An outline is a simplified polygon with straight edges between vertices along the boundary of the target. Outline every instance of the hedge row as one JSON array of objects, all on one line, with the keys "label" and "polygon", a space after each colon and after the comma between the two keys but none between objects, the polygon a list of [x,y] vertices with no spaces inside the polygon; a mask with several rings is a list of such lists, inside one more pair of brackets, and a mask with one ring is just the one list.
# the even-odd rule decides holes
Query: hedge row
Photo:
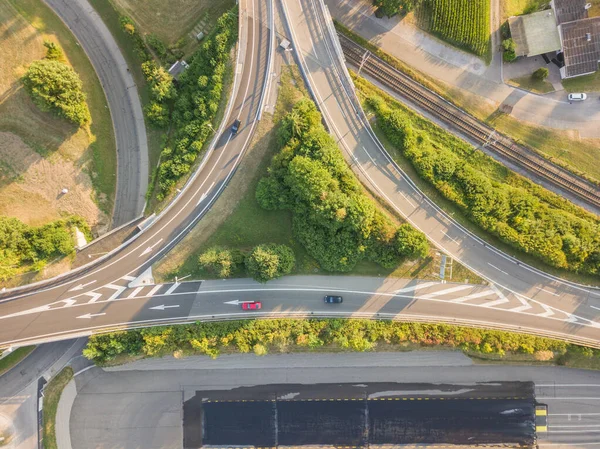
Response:
[{"label": "hedge row", "polygon": [[259,181],[256,192],[256,198],[261,207],[270,210],[290,210],[293,215],[293,230],[297,239],[326,271],[350,272],[361,259],[369,259],[389,269],[400,264],[403,259],[424,257],[428,253],[429,247],[425,236],[406,224],[396,227],[387,216],[380,211],[374,201],[367,196],[362,186],[346,163],[335,141],[325,129],[321,121],[321,116],[313,102],[304,97],[282,120],[278,132],[282,150],[272,159],[268,175]]},{"label": "hedge row", "polygon": [[356,351],[374,351],[378,344],[393,344],[414,343],[424,347],[442,345],[479,353],[503,355],[507,352],[531,354],[550,351],[554,354],[560,355],[570,352],[582,353],[590,357],[600,357],[600,351],[550,339],[514,333],[439,324],[406,323],[391,321],[376,321],[360,319],[277,319],[233,321],[150,328],[92,336],[83,352],[84,356],[98,364],[104,364],[121,355],[154,357],[172,354],[204,354],[215,358],[222,352],[253,352],[261,356],[269,351],[288,352],[297,347],[301,347],[315,350],[324,346]]},{"label": "hedge row", "polygon": [[445,197],[460,207],[471,221],[515,248],[525,252],[554,267],[594,275],[600,275],[600,223],[593,215],[575,211],[573,207],[562,207],[561,201],[554,201],[540,188],[529,190],[525,188],[498,182],[490,178],[469,160],[466,154],[461,154],[461,149],[449,144],[441,144],[438,139],[435,143],[426,132],[415,130],[410,117],[400,108],[378,96],[374,95],[368,98],[368,104],[376,113],[379,125],[388,139],[409,159],[421,177],[431,183]]}]

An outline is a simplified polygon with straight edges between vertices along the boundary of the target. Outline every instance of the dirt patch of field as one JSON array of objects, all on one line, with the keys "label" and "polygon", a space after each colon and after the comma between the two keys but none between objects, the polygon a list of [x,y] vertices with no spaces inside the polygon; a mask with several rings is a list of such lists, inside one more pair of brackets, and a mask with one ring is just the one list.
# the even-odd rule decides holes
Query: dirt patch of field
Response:
[{"label": "dirt patch of field", "polygon": [[203,18],[208,25],[235,4],[233,0],[174,0],[169,1],[159,0],[114,0],[117,6],[128,15],[141,27],[143,32],[157,34],[166,44],[172,44],[192,30]]},{"label": "dirt patch of field", "polygon": [[[30,25],[7,0],[0,0],[0,34],[2,41],[0,48],[0,59],[2,66],[0,73],[0,214],[17,217],[28,224],[39,225],[67,214],[76,214],[85,218],[97,234],[107,229],[108,218],[105,213],[101,212],[93,199],[95,195],[88,169],[91,163],[91,148],[97,137],[88,129],[79,128],[47,112],[40,111],[32,102],[19,81],[29,63],[45,56],[44,38],[58,43],[56,36],[43,34]],[[70,191],[65,195],[58,195],[64,187]]]},{"label": "dirt patch of field", "polygon": [[[58,218],[62,215],[76,214],[81,216],[100,231],[104,231],[108,223],[107,217],[101,213],[92,199],[93,192],[90,177],[83,171],[82,167],[56,154],[43,158],[24,143],[20,137],[10,133],[0,132],[0,162],[3,166],[0,170],[0,215],[16,217],[22,221],[31,225],[39,225]],[[68,189],[68,193],[64,195],[60,193],[63,188]]]}]

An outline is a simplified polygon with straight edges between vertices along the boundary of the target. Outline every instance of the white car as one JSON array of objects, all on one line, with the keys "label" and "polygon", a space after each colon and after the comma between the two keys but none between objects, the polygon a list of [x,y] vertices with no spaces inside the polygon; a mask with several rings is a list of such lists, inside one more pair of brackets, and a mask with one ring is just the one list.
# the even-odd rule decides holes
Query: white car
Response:
[{"label": "white car", "polygon": [[568,100],[571,101],[582,101],[586,100],[587,96],[585,93],[570,93],[568,96]]}]

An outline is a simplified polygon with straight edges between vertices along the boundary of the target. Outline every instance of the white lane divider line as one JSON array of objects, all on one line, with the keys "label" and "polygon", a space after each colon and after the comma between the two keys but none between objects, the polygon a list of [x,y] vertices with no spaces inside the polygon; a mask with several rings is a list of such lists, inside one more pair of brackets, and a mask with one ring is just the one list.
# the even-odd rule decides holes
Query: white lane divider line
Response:
[{"label": "white lane divider line", "polygon": [[180,283],[176,282],[163,294],[166,295],[170,295],[172,293],[179,287]]},{"label": "white lane divider line", "polygon": [[373,165],[373,166],[377,166],[376,162],[374,160],[370,154],[366,149],[364,146],[362,148],[371,161]]},{"label": "white lane divider line", "polygon": [[427,294],[419,298],[422,299],[428,299],[447,294],[464,290],[473,288],[473,286],[471,285],[461,285],[446,289],[445,289]]},{"label": "white lane divider line", "polygon": [[411,207],[416,208],[416,207],[408,198],[403,192],[399,191],[398,191],[401,195],[402,196],[403,196],[406,201]]},{"label": "white lane divider line", "polygon": [[152,297],[163,285],[164,284],[160,284],[156,285],[150,290],[146,296],[148,297]]},{"label": "white lane divider line", "polygon": [[488,265],[497,270],[506,275],[508,275],[508,273],[504,271],[492,264],[488,262]]},{"label": "white lane divider line", "polygon": [[450,301],[451,302],[456,303],[460,303],[473,299],[495,294],[495,292],[491,290],[484,290],[484,291],[472,294],[461,298],[457,298]]},{"label": "white lane divider line", "polygon": [[423,282],[425,283],[416,284],[408,287],[402,288],[393,292],[394,294],[398,294],[413,291],[424,288],[429,287],[433,285],[442,285],[438,282]]},{"label": "white lane divider line", "polygon": [[116,290],[115,291],[107,300],[107,301],[111,301],[118,297],[123,291],[127,289],[128,288],[124,286],[120,286],[112,284],[108,284],[104,286],[104,287]]},{"label": "white lane divider line", "polygon": [[503,293],[493,284],[491,284],[490,288],[495,292],[499,299],[496,300],[489,303],[483,304],[483,307],[492,307],[509,302],[509,301]]},{"label": "white lane divider line", "polygon": [[143,290],[144,286],[140,286],[142,287],[138,287],[128,296],[127,297],[128,299],[133,298],[142,290]]},{"label": "white lane divider line", "polygon": [[559,297],[560,295],[550,291],[544,288],[540,287],[534,287],[537,289],[541,291],[543,291],[554,296]]},{"label": "white lane divider line", "polygon": [[453,238],[448,235],[444,230],[441,230],[442,234],[446,237],[452,241],[456,244],[459,244],[459,242]]}]

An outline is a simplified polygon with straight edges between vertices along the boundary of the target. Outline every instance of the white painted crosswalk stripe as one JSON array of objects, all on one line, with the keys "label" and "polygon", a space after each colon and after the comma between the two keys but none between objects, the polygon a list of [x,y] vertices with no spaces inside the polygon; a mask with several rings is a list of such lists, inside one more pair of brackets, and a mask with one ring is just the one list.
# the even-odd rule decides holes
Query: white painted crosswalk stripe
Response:
[{"label": "white painted crosswalk stripe", "polygon": [[146,296],[151,297],[164,285],[160,284],[159,285],[155,285],[148,293]]},{"label": "white painted crosswalk stripe", "polygon": [[175,289],[179,287],[180,283],[175,282],[164,294],[167,295],[169,295],[175,291]]},{"label": "white painted crosswalk stripe", "polygon": [[127,296],[128,299],[133,298],[142,290],[143,290],[144,286],[136,288],[129,296]]},{"label": "white painted crosswalk stripe", "polygon": [[439,283],[435,282],[427,282],[423,283],[417,284],[397,290],[393,293],[398,294],[413,291],[414,291],[435,285],[440,285]]}]

